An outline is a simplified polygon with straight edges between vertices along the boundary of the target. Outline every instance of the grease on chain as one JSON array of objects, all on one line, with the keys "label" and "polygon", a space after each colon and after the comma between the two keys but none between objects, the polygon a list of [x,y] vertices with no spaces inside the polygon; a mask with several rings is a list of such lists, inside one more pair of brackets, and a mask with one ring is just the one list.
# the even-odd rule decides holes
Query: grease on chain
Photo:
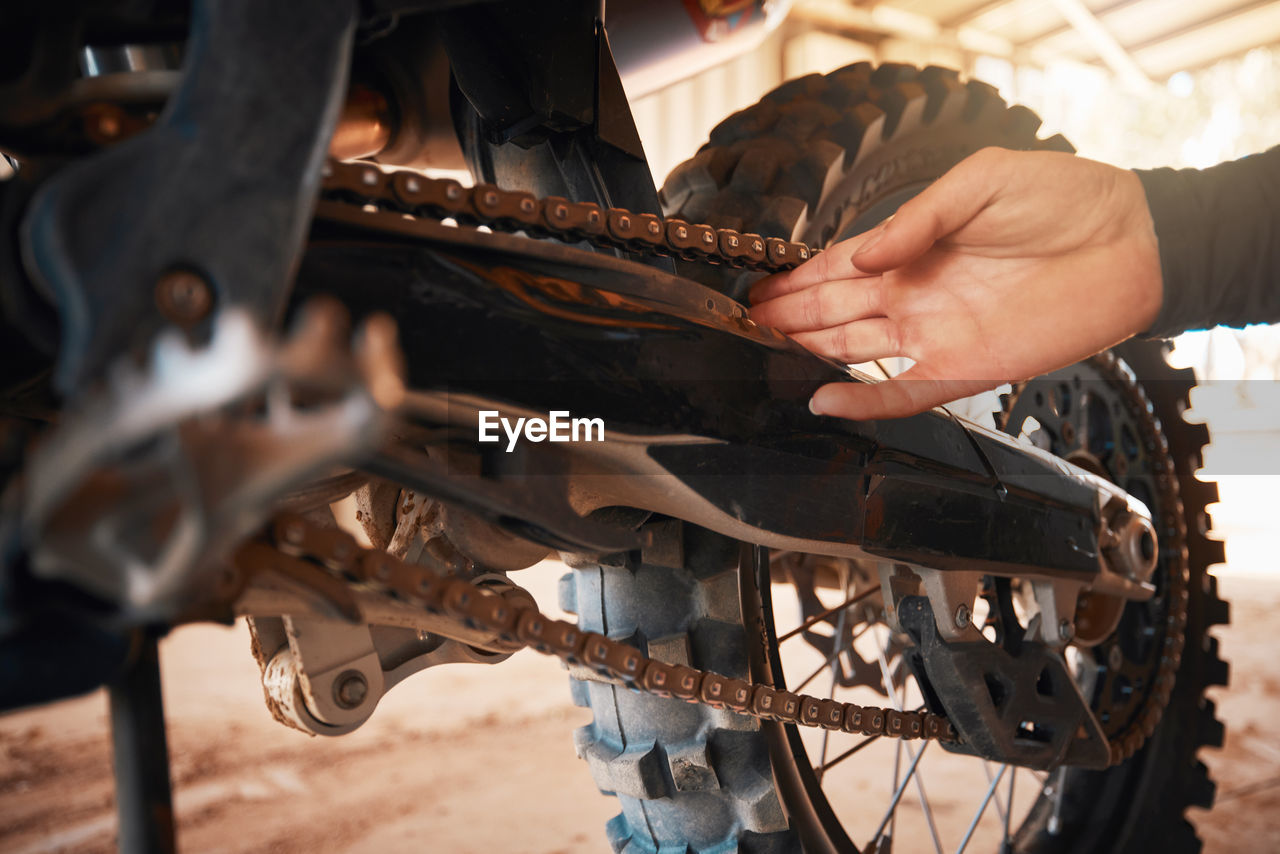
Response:
[{"label": "grease on chain", "polygon": [[367,584],[401,602],[456,620],[472,629],[494,634],[501,644],[514,650],[527,647],[570,663],[587,667],[608,679],[648,693],[716,707],[759,718],[870,736],[954,740],[957,734],[944,716],[864,706],[790,692],[706,671],[651,659],[634,647],[593,632],[582,632],[572,623],[548,618],[535,608],[514,604],[497,592],[427,566],[408,563],[380,550],[362,548],[349,534],[337,529],[320,527],[295,514],[281,514],[271,523],[269,551],[250,543],[237,554],[246,571],[270,570],[277,561],[302,560],[311,563],[322,577],[337,576],[351,582]]},{"label": "grease on chain", "polygon": [[533,236],[551,236],[573,242],[586,240],[600,246],[645,254],[662,255],[765,272],[780,272],[797,266],[816,254],[806,244],[671,219],[555,197],[539,198],[527,192],[503,190],[487,183],[468,188],[453,179],[433,179],[411,171],[388,172],[371,165],[330,161],[324,168],[323,194],[338,200],[369,205],[416,217],[454,220],[465,225],[481,225],[503,231],[523,231]]}]

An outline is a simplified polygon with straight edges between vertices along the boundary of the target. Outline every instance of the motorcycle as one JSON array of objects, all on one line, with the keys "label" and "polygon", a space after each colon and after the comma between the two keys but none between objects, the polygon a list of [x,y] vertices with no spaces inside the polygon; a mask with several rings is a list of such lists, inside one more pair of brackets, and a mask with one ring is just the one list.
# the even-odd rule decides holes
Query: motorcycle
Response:
[{"label": "motorcycle", "polygon": [[[362,725],[396,683],[441,663],[496,664],[527,647],[562,659],[576,700],[596,716],[574,739],[598,785],[621,805],[606,831],[614,851],[865,851],[942,844],[917,771],[924,754],[988,774],[976,815],[957,832],[962,851],[994,800],[1001,851],[1199,850],[1185,808],[1211,806],[1214,787],[1196,753],[1223,740],[1205,689],[1228,680],[1209,628],[1229,618],[1207,567],[1224,557],[1203,513],[1217,488],[1194,477],[1208,431],[1183,419],[1194,374],[1168,367],[1162,342],[1139,341],[1006,390],[988,427],[943,408],[901,420],[850,422],[810,414],[806,401],[822,383],[875,381],[749,320],[744,288],[882,220],[961,159],[985,147],[1071,150],[1061,137],[1038,139],[1035,115],[947,69],[861,64],[788,82],[716,126],[703,147],[656,188],[626,98],[753,45],[784,17],[787,4],[750,0],[561,0],[312,0],[303,6],[250,0],[69,1],[6,10],[0,66],[2,378],[0,708],[15,709],[109,686],[122,851],[174,849],[156,640],[185,622],[249,620],[268,705],[281,724],[336,737]],[[518,579],[549,555],[567,563],[560,603],[578,622],[546,618]],[[850,782],[893,771],[883,798]],[[914,824],[898,808],[913,788],[925,808]]]}]

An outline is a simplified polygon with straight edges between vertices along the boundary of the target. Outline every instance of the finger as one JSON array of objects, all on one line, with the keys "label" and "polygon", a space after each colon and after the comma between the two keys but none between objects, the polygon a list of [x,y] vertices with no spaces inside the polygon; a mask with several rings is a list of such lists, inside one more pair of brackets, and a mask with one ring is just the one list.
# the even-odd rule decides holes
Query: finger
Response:
[{"label": "finger", "polygon": [[873,237],[875,229],[869,232],[850,238],[814,255],[810,260],[791,270],[765,277],[756,282],[749,291],[748,298],[754,304],[834,279],[846,279],[869,275],[852,264],[852,255]]},{"label": "finger", "polygon": [[855,420],[869,420],[905,417],[923,412],[931,408],[999,385],[999,381],[933,379],[918,364],[897,377],[877,383],[834,383],[823,386],[811,397],[810,408],[815,414],[827,415]]},{"label": "finger", "polygon": [[801,345],[814,352],[850,364],[901,355],[897,325],[887,318],[879,317],[860,320],[821,330],[797,333],[792,336]]},{"label": "finger", "polygon": [[775,328],[788,333],[822,329],[865,318],[883,315],[881,278],[870,279],[838,280],[827,282],[796,292],[784,295],[758,304],[751,309],[750,316],[755,323]]},{"label": "finger", "polygon": [[940,239],[952,233],[970,221],[990,203],[997,193],[1000,181],[992,172],[1003,168],[1005,154],[996,149],[984,149],[964,160],[914,198],[904,204],[877,237],[861,247],[850,260],[861,270],[879,273],[900,267],[918,258]]}]

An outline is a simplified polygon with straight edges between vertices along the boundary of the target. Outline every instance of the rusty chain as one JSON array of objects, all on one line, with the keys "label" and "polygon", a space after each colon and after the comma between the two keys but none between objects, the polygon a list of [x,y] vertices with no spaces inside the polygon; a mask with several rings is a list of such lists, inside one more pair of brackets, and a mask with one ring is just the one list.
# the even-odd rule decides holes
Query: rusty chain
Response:
[{"label": "rusty chain", "polygon": [[473,629],[490,632],[513,651],[526,647],[561,659],[565,664],[587,666],[605,678],[648,693],[721,708],[759,718],[872,736],[953,740],[957,735],[944,716],[864,706],[790,692],[677,664],[670,664],[649,658],[634,647],[594,632],[582,632],[573,623],[549,618],[534,607],[516,605],[498,593],[457,576],[424,565],[409,563],[379,549],[363,548],[346,531],[317,525],[296,514],[282,514],[273,521],[267,541],[253,540],[238,550],[236,560],[245,573],[280,569],[299,579],[297,560],[305,561],[325,576],[368,585],[401,602],[460,621]]},{"label": "rusty chain", "polygon": [[[346,532],[315,525],[299,515],[277,516],[267,540],[250,541],[236,555],[246,573],[277,568],[297,579],[306,563],[330,586],[337,581],[364,583],[395,599],[495,634],[514,651],[526,647],[593,670],[604,678],[644,692],[717,707],[763,719],[871,736],[956,740],[957,732],[943,715],[860,705],[795,693],[649,658],[632,646],[542,615],[536,608],[512,604],[497,593],[455,576],[401,560],[381,550],[363,548]],[[542,198],[485,184],[467,187],[452,179],[433,179],[411,171],[388,172],[372,165],[331,161],[325,165],[322,195],[327,199],[422,218],[573,241],[585,240],[599,246],[775,273],[798,266],[818,252],[800,243],[553,197]],[[1154,475],[1162,487],[1166,527],[1174,536],[1163,544],[1170,557],[1166,630],[1160,664],[1143,709],[1126,729],[1110,738],[1110,764],[1122,762],[1138,750],[1155,729],[1170,698],[1185,639],[1188,573],[1182,507],[1167,443],[1137,380],[1108,352],[1094,359],[1109,382],[1123,391],[1141,417],[1142,437],[1157,463]]]},{"label": "rusty chain", "polygon": [[467,188],[456,180],[431,178],[406,170],[387,172],[373,165],[330,161],[324,168],[323,196],[331,199],[376,207],[415,217],[451,219],[463,225],[482,226],[504,231],[522,231],[536,237],[549,236],[572,242],[585,240],[599,246],[775,273],[795,267],[817,254],[805,244],[675,219],[554,197],[540,198],[526,192],[504,190],[487,183]]}]

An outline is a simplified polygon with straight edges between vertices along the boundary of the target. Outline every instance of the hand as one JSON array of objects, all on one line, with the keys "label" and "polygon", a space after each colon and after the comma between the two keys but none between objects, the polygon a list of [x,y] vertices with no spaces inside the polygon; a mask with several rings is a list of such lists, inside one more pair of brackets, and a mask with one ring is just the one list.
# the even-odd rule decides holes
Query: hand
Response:
[{"label": "hand", "polygon": [[881,383],[833,383],[818,389],[809,406],[817,414],[862,419],[902,417],[1009,382],[1023,380],[1072,364],[1150,327],[1162,306],[1162,282],[1157,242],[1143,187],[1133,172],[1062,153],[1017,152],[988,147],[965,159],[875,229],[832,246],[798,268],[760,280],[751,290],[752,320],[781,330],[812,351],[850,364],[890,356],[909,356],[916,364],[899,376]]}]

